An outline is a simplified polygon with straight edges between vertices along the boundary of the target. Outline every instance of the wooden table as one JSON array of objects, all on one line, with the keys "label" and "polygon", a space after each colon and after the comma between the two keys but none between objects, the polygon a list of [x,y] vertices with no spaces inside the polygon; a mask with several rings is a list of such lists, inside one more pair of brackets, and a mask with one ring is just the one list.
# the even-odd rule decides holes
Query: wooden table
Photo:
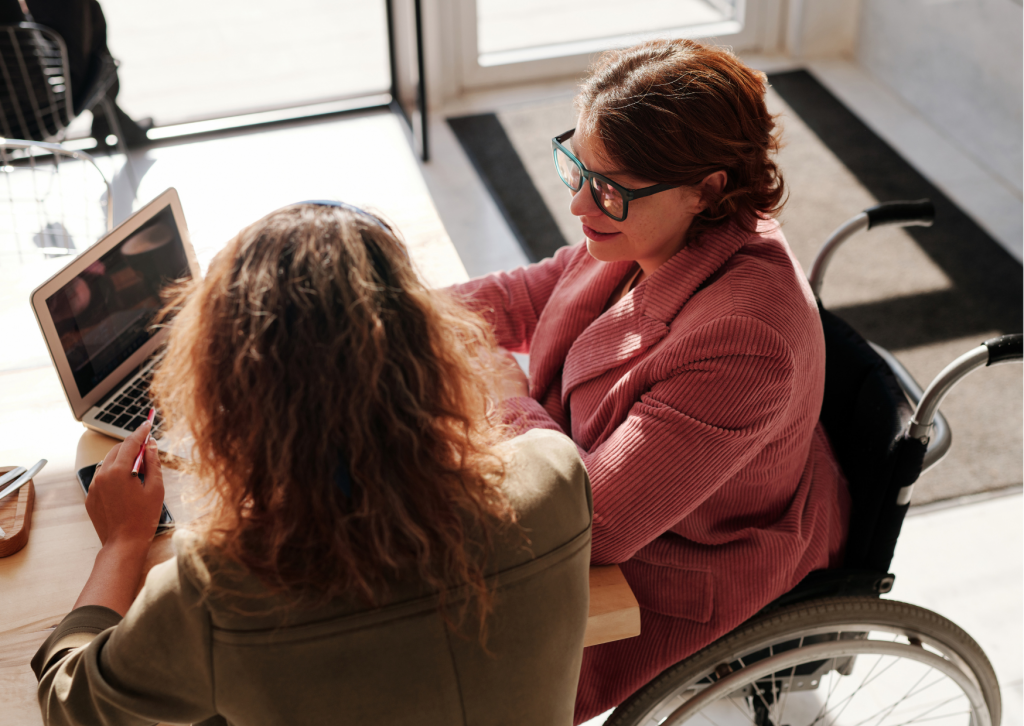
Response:
[{"label": "wooden table", "polygon": [[[21,551],[0,561],[0,721],[7,726],[42,723],[34,694],[36,682],[28,664],[36,649],[72,607],[87,578],[100,544],[84,509],[84,496],[73,474],[79,467],[101,460],[116,440],[87,430],[79,439],[74,466],[48,466],[35,481],[36,501],[29,544]],[[590,613],[584,642],[587,646],[634,636],[640,633],[639,606],[617,566],[592,567]],[[166,504],[178,522],[190,519],[180,500],[182,476],[165,470]],[[172,556],[170,535],[155,539],[147,565],[151,566]],[[27,461],[0,464],[31,464]]]}]

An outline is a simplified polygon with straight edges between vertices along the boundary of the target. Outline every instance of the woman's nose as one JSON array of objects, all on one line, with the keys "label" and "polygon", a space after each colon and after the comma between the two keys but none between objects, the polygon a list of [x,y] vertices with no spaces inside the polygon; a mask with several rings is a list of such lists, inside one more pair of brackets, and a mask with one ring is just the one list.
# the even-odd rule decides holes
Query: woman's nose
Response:
[{"label": "woman's nose", "polygon": [[593,198],[590,187],[588,183],[584,183],[579,190],[574,193],[570,206],[570,212],[576,216],[592,216],[602,214]]}]

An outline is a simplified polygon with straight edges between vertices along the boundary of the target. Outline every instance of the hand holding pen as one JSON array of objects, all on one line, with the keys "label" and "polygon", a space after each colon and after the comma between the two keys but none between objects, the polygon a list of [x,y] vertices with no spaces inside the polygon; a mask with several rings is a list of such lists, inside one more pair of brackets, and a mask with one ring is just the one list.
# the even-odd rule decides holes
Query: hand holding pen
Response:
[{"label": "hand holding pen", "polygon": [[[143,445],[152,427],[151,423],[145,421],[121,443],[114,446],[96,470],[86,496],[86,509],[102,544],[89,579],[74,606],[99,605],[111,608],[123,616],[128,610],[137,593],[161,511],[164,494],[161,466],[154,441]],[[131,474],[141,444],[144,452],[145,480]]]},{"label": "hand holding pen", "polygon": [[155,409],[151,408],[147,417],[147,421],[150,425],[143,443],[134,462],[132,470],[132,476],[140,477],[144,477],[144,456],[145,450],[151,439],[152,433],[152,427],[155,416]]},{"label": "hand holding pen", "polygon": [[[147,546],[157,528],[164,496],[162,473],[154,442],[145,443],[150,437],[152,424],[146,421],[122,443],[114,446],[96,471],[86,499],[86,509],[103,545],[112,540],[133,542]],[[132,464],[137,461],[140,445],[143,453],[143,464]],[[145,475],[144,480],[132,471],[136,468]]]}]

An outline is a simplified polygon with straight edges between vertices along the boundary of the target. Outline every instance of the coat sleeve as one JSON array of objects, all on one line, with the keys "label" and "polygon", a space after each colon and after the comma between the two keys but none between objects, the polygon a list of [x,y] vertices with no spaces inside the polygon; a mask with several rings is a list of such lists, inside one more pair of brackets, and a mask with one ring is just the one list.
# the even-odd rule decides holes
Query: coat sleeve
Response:
[{"label": "coat sleeve", "polygon": [[207,610],[202,605],[198,590],[188,579],[179,577],[178,562],[172,559],[151,569],[144,587],[122,621],[114,611],[93,605],[71,611],[34,656],[32,667],[39,679],[38,696],[44,724],[122,726],[160,722],[193,724],[215,716],[210,641],[211,629]]},{"label": "coat sleeve", "polygon": [[451,287],[451,292],[466,305],[484,316],[492,325],[499,345],[516,353],[527,353],[539,318],[555,287],[574,255],[577,247],[567,247],[558,249],[554,256],[537,263],[508,272],[497,272]]},{"label": "coat sleeve", "polygon": [[[631,408],[625,420],[592,451],[579,449],[592,482],[594,505],[592,560],[595,564],[621,563],[677,524],[753,458],[778,434],[777,426],[788,408],[795,380],[793,352],[778,333],[760,321],[743,317],[719,319],[685,337],[667,358],[663,376]],[[561,430],[537,401],[517,398],[506,419],[518,429],[541,428]]]}]

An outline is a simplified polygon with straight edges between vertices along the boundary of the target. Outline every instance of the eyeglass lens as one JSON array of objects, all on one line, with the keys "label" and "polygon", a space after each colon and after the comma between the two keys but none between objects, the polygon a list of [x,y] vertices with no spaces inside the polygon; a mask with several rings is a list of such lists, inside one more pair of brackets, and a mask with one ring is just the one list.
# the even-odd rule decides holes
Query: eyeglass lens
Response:
[{"label": "eyeglass lens", "polygon": [[582,181],[580,168],[575,162],[560,149],[556,149],[555,154],[557,170],[564,183],[574,191],[579,191]]},{"label": "eyeglass lens", "polygon": [[[615,218],[619,218],[623,216],[624,201],[620,193],[616,188],[597,178],[591,177],[590,182],[596,200],[604,212]],[[560,149],[555,149],[555,155],[557,170],[564,183],[575,192],[581,188],[583,179],[581,169],[577,163]]]},{"label": "eyeglass lens", "polygon": [[604,212],[615,218],[621,218],[623,214],[624,201],[619,191],[615,188],[603,181],[597,178],[591,178],[591,186],[595,193],[595,197]]}]

